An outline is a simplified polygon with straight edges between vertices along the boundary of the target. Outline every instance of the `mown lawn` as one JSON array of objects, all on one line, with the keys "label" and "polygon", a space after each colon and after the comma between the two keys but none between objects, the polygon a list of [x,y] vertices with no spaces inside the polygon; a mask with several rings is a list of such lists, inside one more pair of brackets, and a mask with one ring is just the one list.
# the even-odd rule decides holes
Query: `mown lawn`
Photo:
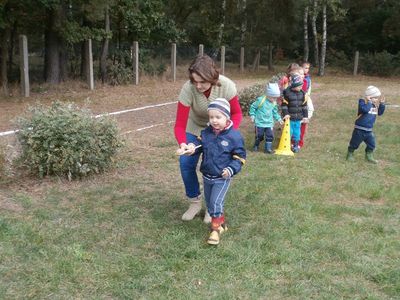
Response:
[{"label": "mown lawn", "polygon": [[[400,108],[388,107],[384,115],[378,119],[375,128],[378,146],[375,155],[380,164],[372,165],[364,162],[364,146],[356,152],[354,163],[346,163],[345,157],[356,113],[358,97],[370,83],[379,86],[391,104],[399,104],[398,80],[343,76],[314,77],[313,99],[316,110],[309,129],[305,148],[294,158],[248,152],[248,161],[241,174],[234,180],[226,202],[226,212],[229,228],[218,247],[210,247],[205,242],[209,230],[199,217],[185,224],[180,218],[187,205],[184,200],[171,128],[155,128],[158,138],[150,140],[147,131],[147,145],[139,144],[135,141],[145,136],[131,136],[115,171],[74,183],[67,183],[58,179],[45,181],[46,188],[37,194],[13,187],[2,191],[3,198],[20,209],[0,211],[0,299],[316,299],[400,299],[400,158],[398,154],[400,142]],[[253,145],[252,127],[247,117],[242,127],[248,149]]]}]

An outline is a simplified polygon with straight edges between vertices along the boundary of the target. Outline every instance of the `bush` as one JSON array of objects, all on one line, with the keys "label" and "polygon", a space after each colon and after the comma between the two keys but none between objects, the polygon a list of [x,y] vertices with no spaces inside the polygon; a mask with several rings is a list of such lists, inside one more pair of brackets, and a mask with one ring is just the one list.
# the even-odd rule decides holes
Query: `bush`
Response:
[{"label": "bush", "polygon": [[50,175],[66,176],[69,180],[82,177],[92,173],[99,173],[110,167],[113,157],[122,144],[118,136],[118,129],[115,121],[109,118],[94,118],[88,110],[80,109],[72,104],[63,104],[59,102],[54,102],[51,107],[38,106],[31,108],[28,117],[22,117],[17,120],[17,124],[20,129],[17,135],[17,139],[21,146],[21,154],[18,160],[29,168],[31,172],[42,177]]},{"label": "bush", "polygon": [[382,52],[373,54],[369,53],[361,56],[360,63],[360,68],[363,73],[370,75],[376,75],[386,77],[393,75],[393,74],[399,66],[396,63],[395,56],[385,51]]},{"label": "bush", "polygon": [[133,71],[131,67],[125,65],[118,62],[113,63],[115,64],[110,65],[108,69],[108,73],[109,83],[112,85],[122,85],[127,84],[132,82],[134,77]]}]

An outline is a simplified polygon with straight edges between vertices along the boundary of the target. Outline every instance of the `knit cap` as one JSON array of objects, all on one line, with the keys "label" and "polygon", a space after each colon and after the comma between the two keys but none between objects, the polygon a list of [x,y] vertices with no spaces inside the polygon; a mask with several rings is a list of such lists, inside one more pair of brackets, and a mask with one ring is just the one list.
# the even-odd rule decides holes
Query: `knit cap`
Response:
[{"label": "knit cap", "polygon": [[293,75],[291,79],[291,83],[290,87],[293,88],[300,86],[304,85],[303,84],[303,80],[301,76],[299,75]]},{"label": "knit cap", "polygon": [[266,87],[266,96],[270,97],[274,97],[276,98],[280,96],[280,91],[279,87],[277,83],[268,83]]},{"label": "knit cap", "polygon": [[222,98],[217,98],[209,104],[207,110],[208,111],[214,109],[212,110],[217,110],[223,114],[229,119],[230,119],[231,115],[230,114],[230,105],[228,101],[226,99]]},{"label": "knit cap", "polygon": [[368,86],[365,92],[365,96],[368,97],[376,98],[377,97],[381,96],[381,92],[380,91],[377,87],[373,86]]}]

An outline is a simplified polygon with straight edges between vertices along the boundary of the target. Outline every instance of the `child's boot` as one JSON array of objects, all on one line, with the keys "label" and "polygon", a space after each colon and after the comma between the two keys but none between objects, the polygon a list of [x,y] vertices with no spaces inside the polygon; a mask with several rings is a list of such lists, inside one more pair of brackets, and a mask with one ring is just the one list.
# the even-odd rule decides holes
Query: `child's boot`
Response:
[{"label": "child's boot", "polygon": [[189,200],[190,204],[188,209],[182,216],[182,220],[187,221],[189,221],[193,219],[201,210],[202,206],[202,201],[200,197],[201,196],[199,196],[195,198],[192,198]]},{"label": "child's boot", "polygon": [[371,163],[376,164],[378,163],[378,161],[374,159],[373,155],[373,151],[366,151],[365,158],[367,161]]},{"label": "child's boot", "polygon": [[294,153],[298,153],[299,151],[298,143],[300,143],[298,141],[294,141],[293,147],[293,151]]},{"label": "child's boot", "polygon": [[253,147],[253,151],[257,152],[258,151],[259,143],[261,143],[257,140],[256,139],[254,146]]},{"label": "child's boot", "polygon": [[227,231],[227,227],[225,224],[225,220],[223,214],[222,216],[214,218],[212,218],[211,225],[211,230],[210,235],[207,241],[208,244],[211,245],[218,245],[220,241],[220,236],[223,232]]},{"label": "child's boot", "polygon": [[272,142],[266,142],[265,147],[265,153],[271,154],[273,153],[272,146]]},{"label": "child's boot", "polygon": [[353,157],[354,151],[355,150],[351,151],[353,150],[348,150],[348,152],[346,158],[347,161],[354,161],[354,155]]}]

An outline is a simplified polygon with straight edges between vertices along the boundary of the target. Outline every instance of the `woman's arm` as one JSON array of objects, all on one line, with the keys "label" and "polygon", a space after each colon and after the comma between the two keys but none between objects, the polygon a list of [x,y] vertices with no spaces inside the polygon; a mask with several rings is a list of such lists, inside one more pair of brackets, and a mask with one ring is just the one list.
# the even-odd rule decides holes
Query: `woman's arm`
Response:
[{"label": "woman's arm", "polygon": [[190,110],[190,107],[186,106],[185,106],[180,102],[178,102],[177,109],[175,126],[174,127],[174,131],[175,137],[179,145],[183,144],[182,143],[186,144],[186,128]]}]

